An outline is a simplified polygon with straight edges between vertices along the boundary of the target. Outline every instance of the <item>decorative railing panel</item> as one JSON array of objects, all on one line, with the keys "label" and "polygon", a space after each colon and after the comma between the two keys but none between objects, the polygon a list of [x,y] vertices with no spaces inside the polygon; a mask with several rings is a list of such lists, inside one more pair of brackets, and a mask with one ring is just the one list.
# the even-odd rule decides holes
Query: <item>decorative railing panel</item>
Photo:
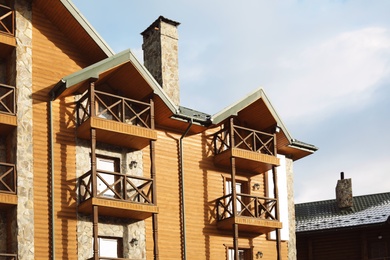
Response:
[{"label": "decorative railing panel", "polygon": [[4,163],[0,163],[0,192],[5,193],[16,194],[16,174],[15,165],[13,164]]},{"label": "decorative railing panel", "polygon": [[14,11],[9,7],[2,4],[0,4],[0,33],[3,33],[8,34],[13,36],[14,34]]},{"label": "decorative railing panel", "polygon": [[[275,135],[234,125],[233,126],[233,130],[232,132],[228,126],[215,133],[213,140],[214,146],[214,153],[218,154],[229,149],[234,148],[238,148],[251,151],[274,156],[276,155],[275,148],[275,143],[274,136]],[[232,145],[232,140],[231,136],[233,132],[233,144],[233,148]]]},{"label": "decorative railing panel", "polygon": [[91,170],[79,178],[79,198],[81,202],[93,197],[93,189],[96,189],[97,197],[137,203],[148,204],[153,205],[152,194],[153,190],[152,188],[153,180],[139,176],[130,175],[107,171],[98,170],[96,174],[96,180],[97,186],[93,188],[93,175]]},{"label": "decorative railing panel", "polygon": [[0,260],[16,260],[18,259],[17,254],[12,254],[0,253]]},{"label": "decorative railing panel", "polygon": [[[274,211],[276,206],[277,200],[273,198],[269,198],[249,195],[247,194],[237,194],[236,198],[236,202],[237,216],[242,216],[263,219],[272,220],[276,220]],[[234,199],[232,194],[229,194],[217,199],[217,220],[220,221],[228,218],[233,217],[233,201]]]},{"label": "decorative railing panel", "polygon": [[93,94],[94,96],[94,108],[95,114],[91,116],[91,107],[90,94],[88,93],[81,97],[77,104],[77,124],[80,125],[92,116],[103,118],[119,122],[140,126],[140,127],[151,128],[151,104],[134,100],[95,90]]},{"label": "decorative railing panel", "polygon": [[4,84],[0,84],[0,113],[15,115],[16,108],[15,97],[15,87],[6,85]]}]

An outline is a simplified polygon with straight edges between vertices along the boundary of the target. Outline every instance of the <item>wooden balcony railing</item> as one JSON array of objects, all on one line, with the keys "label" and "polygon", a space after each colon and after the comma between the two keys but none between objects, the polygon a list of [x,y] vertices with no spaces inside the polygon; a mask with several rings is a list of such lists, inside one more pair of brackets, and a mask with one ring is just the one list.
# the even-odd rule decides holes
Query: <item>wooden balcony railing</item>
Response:
[{"label": "wooden balcony railing", "polygon": [[[237,194],[236,199],[237,216],[239,217],[242,216],[259,219],[276,220],[274,213],[274,210],[276,206],[277,200],[273,198],[269,198],[249,195],[247,194]],[[217,220],[220,221],[233,217],[233,201],[234,199],[232,194],[229,194],[217,199]]]},{"label": "wooden balcony railing", "polygon": [[14,27],[14,10],[13,10],[9,7],[2,4],[0,4],[0,33],[3,33],[14,36],[15,25]]},{"label": "wooden balcony railing", "polygon": [[0,260],[16,260],[18,259],[17,254],[12,254],[0,253]]},{"label": "wooden balcony railing", "polygon": [[[267,133],[246,128],[235,125],[233,125],[231,130],[229,126],[223,129],[222,129],[215,134],[213,139],[214,147],[214,154],[219,154],[223,152],[232,148],[238,148],[267,155],[276,156],[276,148],[275,144],[274,135]],[[231,137],[233,134],[233,140]]]},{"label": "wooden balcony railing", "polygon": [[153,190],[152,188],[153,180],[139,176],[130,175],[113,172],[99,170],[96,174],[96,179],[97,187],[93,187],[93,175],[91,170],[79,178],[79,198],[81,203],[94,196],[93,195],[94,188],[96,190],[97,197],[129,202],[149,205],[153,205],[152,194]]},{"label": "wooden balcony railing", "polygon": [[8,114],[11,115],[15,115],[16,108],[15,95],[15,87],[6,85],[4,84],[0,84],[0,113]]},{"label": "wooden balcony railing", "polygon": [[4,163],[0,163],[0,193],[16,194],[16,174],[15,165],[13,164]]},{"label": "wooden balcony railing", "polygon": [[93,116],[90,112],[91,110],[90,94],[88,93],[81,97],[77,104],[77,124],[80,125],[91,117],[98,117],[119,122],[125,123],[147,128],[151,128],[151,104],[134,100],[95,90],[93,94],[95,101],[93,105],[95,113]]}]

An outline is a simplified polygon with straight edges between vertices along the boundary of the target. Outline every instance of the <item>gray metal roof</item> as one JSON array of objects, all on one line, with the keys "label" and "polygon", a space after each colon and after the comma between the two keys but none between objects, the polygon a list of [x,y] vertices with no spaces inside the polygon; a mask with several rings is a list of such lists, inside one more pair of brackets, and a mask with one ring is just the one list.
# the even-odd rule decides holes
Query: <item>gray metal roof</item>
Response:
[{"label": "gray metal roof", "polygon": [[354,227],[365,225],[386,223],[385,222],[390,220],[390,192],[387,193],[373,194],[353,197],[353,207],[346,209],[339,209],[337,206],[336,200],[327,200],[307,203],[297,204],[295,205],[296,219],[296,232],[320,231],[337,228]]}]

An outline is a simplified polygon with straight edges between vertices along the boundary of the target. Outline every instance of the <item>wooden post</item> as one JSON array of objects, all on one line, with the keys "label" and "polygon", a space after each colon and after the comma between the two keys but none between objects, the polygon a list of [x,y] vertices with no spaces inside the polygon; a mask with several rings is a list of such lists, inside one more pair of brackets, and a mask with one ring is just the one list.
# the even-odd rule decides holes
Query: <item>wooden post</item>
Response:
[{"label": "wooden post", "polygon": [[[150,168],[151,173],[151,177],[153,181],[152,188],[152,200],[154,205],[157,205],[156,173],[155,158],[155,141],[153,140],[151,141],[150,142],[150,150],[151,170]],[[154,259],[157,260],[159,259],[158,238],[158,214],[153,213],[152,218],[153,233],[154,253]],[[155,129],[154,118],[154,103],[152,99],[150,99],[150,128],[154,130]]]},{"label": "wooden post", "polygon": [[[92,194],[92,198],[97,197],[97,176],[96,153],[96,129],[92,128],[90,129],[91,151],[91,160]],[[93,214],[93,259],[98,260],[99,258],[98,232],[98,206],[92,206]],[[95,88],[94,82],[90,82],[89,96],[90,102],[90,117],[94,116],[96,115],[95,110],[95,100],[94,96]]]},{"label": "wooden post", "polygon": [[95,260],[99,260],[99,253],[98,236],[98,206],[94,205],[93,208],[93,259]]},{"label": "wooden post", "polygon": [[[276,201],[275,212],[275,217],[277,221],[280,221],[279,204],[278,186],[277,177],[277,171],[276,166],[273,166],[272,169],[273,174],[274,190],[274,196],[277,202]],[[280,228],[276,229],[276,240],[277,256],[277,260],[281,260],[282,259],[281,252],[281,245]]]},{"label": "wooden post", "polygon": [[[231,182],[232,198],[233,218],[234,220],[237,215],[237,201],[236,180],[236,172],[235,159],[232,155],[231,160]],[[235,223],[232,228],[233,228],[233,238],[234,254],[234,258],[235,260],[239,260],[238,249],[238,225]],[[230,133],[230,139],[231,149],[233,149],[235,145],[234,138],[234,122],[233,118],[230,118],[230,123],[229,127]]]}]

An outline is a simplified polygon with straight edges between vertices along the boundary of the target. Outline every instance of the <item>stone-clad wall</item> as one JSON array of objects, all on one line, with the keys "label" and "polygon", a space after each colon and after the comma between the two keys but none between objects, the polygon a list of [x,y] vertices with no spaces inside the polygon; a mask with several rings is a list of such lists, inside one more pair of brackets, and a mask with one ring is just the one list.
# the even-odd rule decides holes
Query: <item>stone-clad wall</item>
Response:
[{"label": "stone-clad wall", "polygon": [[18,125],[16,133],[16,166],[18,175],[17,184],[18,190],[17,223],[18,259],[23,260],[30,260],[34,259],[34,219],[33,196],[33,151],[32,128],[33,124],[32,119],[32,27],[31,18],[32,20],[31,1],[27,0],[17,0],[15,3],[16,17],[15,22],[15,35],[17,44],[16,48],[15,83],[17,90],[17,123]]},{"label": "stone-clad wall", "polygon": [[[146,259],[146,251],[145,242],[146,238],[144,221],[136,221],[128,219],[122,219],[106,217],[99,217],[98,230],[99,236],[119,237],[123,239],[123,248],[124,258],[135,259]],[[121,164],[121,173],[143,176],[142,151],[133,151],[129,149],[98,143],[97,145],[96,154],[117,158],[120,158]],[[79,214],[77,227],[78,241],[78,259],[87,259],[92,257],[93,239],[92,221],[90,216]],[[90,160],[90,142],[78,138],[76,150],[76,172],[78,177],[82,175],[91,169]],[[137,167],[132,169],[128,168],[131,161],[137,161]],[[135,237],[139,242],[137,246],[131,246],[130,241]]]},{"label": "stone-clad wall", "polygon": [[288,252],[288,260],[297,260],[296,245],[295,222],[295,216],[294,195],[294,182],[293,165],[293,161],[290,159],[286,158],[286,177],[287,183],[288,205],[289,231]]}]

